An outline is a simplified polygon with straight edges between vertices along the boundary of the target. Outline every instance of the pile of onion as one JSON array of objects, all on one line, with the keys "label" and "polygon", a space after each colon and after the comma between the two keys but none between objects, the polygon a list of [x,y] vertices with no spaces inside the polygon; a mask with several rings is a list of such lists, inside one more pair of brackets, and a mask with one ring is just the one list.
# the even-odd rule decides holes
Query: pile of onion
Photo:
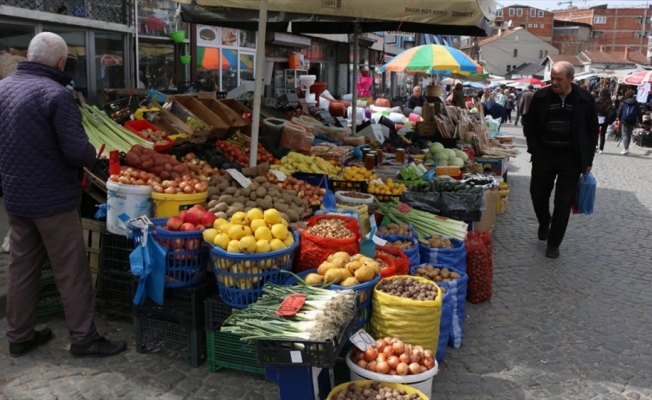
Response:
[{"label": "pile of onion", "polygon": [[154,174],[146,172],[142,170],[135,168],[122,166],[119,174],[115,175],[111,175],[109,178],[110,181],[117,183],[129,185],[148,185],[153,187],[157,185],[160,185],[161,179]]},{"label": "pile of onion", "polygon": [[351,359],[359,367],[379,374],[400,375],[415,375],[423,373],[435,367],[436,363],[434,357],[434,352],[429,349],[425,349],[421,346],[417,345],[406,344],[397,337],[385,337],[385,338],[377,340],[375,346],[369,347],[363,352],[356,347],[354,347],[351,353]]},{"label": "pile of onion", "polygon": [[267,175],[268,182],[276,185],[286,190],[295,190],[299,198],[300,198],[310,205],[320,205],[326,192],[326,189],[314,186],[304,181],[291,177],[287,177],[284,181],[280,182],[275,175],[271,173]]},{"label": "pile of onion", "polygon": [[119,174],[110,176],[109,180],[113,182],[130,185],[148,185],[152,187],[153,192],[172,194],[190,194],[206,192],[208,189],[208,182],[195,178],[193,178],[189,175],[184,175],[173,180],[162,180],[154,174],[143,171],[135,168],[122,166]]}]

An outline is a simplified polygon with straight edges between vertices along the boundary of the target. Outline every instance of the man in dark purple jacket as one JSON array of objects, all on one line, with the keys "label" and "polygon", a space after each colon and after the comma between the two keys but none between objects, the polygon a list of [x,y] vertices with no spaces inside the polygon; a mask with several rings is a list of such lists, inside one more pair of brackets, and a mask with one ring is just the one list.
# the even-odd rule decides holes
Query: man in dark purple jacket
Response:
[{"label": "man in dark purple jacket", "polygon": [[7,337],[11,357],[21,356],[50,340],[53,332],[48,328],[36,332],[37,304],[41,267],[49,257],[56,285],[61,295],[71,343],[70,352],[76,356],[107,356],[117,354],[125,350],[126,342],[112,342],[98,335],[94,322],[95,297],[78,211],[81,201],[81,168],[92,165],[96,153],[83,130],[80,112],[70,91],[64,87],[72,79],[63,71],[68,53],[66,42],[59,36],[47,31],[34,37],[28,46],[27,62],[20,63],[16,73],[0,82],[0,171],[5,204],[10,226],[11,261],[8,268],[7,291]]}]

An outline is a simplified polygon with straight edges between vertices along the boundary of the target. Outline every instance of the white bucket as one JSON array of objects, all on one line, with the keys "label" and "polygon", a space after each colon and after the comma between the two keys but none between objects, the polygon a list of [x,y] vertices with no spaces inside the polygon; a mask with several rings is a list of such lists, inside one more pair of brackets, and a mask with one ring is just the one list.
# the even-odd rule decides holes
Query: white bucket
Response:
[{"label": "white bucket", "polygon": [[[361,125],[365,120],[365,113],[364,108],[358,107],[356,109],[356,125]],[[347,116],[351,119],[353,118],[351,118],[353,111],[353,107],[349,106],[347,110]]]},{"label": "white bucket", "polygon": [[148,217],[152,217],[153,208],[152,191],[152,187],[145,185],[127,185],[116,183],[108,180],[106,184],[107,190],[107,230],[112,233],[122,235],[128,235],[128,231],[123,221],[144,215]]},{"label": "white bucket", "polygon": [[380,382],[404,384],[420,391],[429,398],[433,395],[432,394],[434,383],[434,376],[436,376],[438,372],[438,364],[435,359],[435,365],[432,369],[420,374],[414,375],[407,375],[403,376],[375,373],[359,367],[351,359],[351,351],[348,352],[346,358],[347,365],[350,370],[350,377],[351,381],[368,380],[372,380]]}]

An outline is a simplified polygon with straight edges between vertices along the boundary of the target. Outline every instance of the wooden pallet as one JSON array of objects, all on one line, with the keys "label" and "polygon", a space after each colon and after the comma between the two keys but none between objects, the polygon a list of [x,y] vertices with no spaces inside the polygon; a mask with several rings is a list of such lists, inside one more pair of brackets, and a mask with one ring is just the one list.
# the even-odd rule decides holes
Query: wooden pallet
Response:
[{"label": "wooden pallet", "polygon": [[82,218],[82,226],[86,249],[89,265],[91,270],[94,288],[97,288],[97,277],[99,272],[100,258],[101,242],[102,234],[105,230],[106,224],[105,222],[86,218]]}]

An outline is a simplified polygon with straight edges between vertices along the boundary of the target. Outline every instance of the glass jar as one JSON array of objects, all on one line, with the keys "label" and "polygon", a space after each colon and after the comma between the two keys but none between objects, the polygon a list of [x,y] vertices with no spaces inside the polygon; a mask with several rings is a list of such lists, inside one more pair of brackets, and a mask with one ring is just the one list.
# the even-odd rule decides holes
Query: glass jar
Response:
[{"label": "glass jar", "polygon": [[371,171],[375,166],[376,161],[376,157],[375,154],[370,154],[374,152],[369,152],[365,157],[364,161],[364,165],[367,170]]},{"label": "glass jar", "polygon": [[378,149],[377,151],[376,149],[376,165],[382,165],[383,161],[383,154],[382,150]]},{"label": "glass jar", "polygon": [[405,162],[405,150],[402,148],[397,148],[395,154],[395,160],[397,164],[401,164]]}]

